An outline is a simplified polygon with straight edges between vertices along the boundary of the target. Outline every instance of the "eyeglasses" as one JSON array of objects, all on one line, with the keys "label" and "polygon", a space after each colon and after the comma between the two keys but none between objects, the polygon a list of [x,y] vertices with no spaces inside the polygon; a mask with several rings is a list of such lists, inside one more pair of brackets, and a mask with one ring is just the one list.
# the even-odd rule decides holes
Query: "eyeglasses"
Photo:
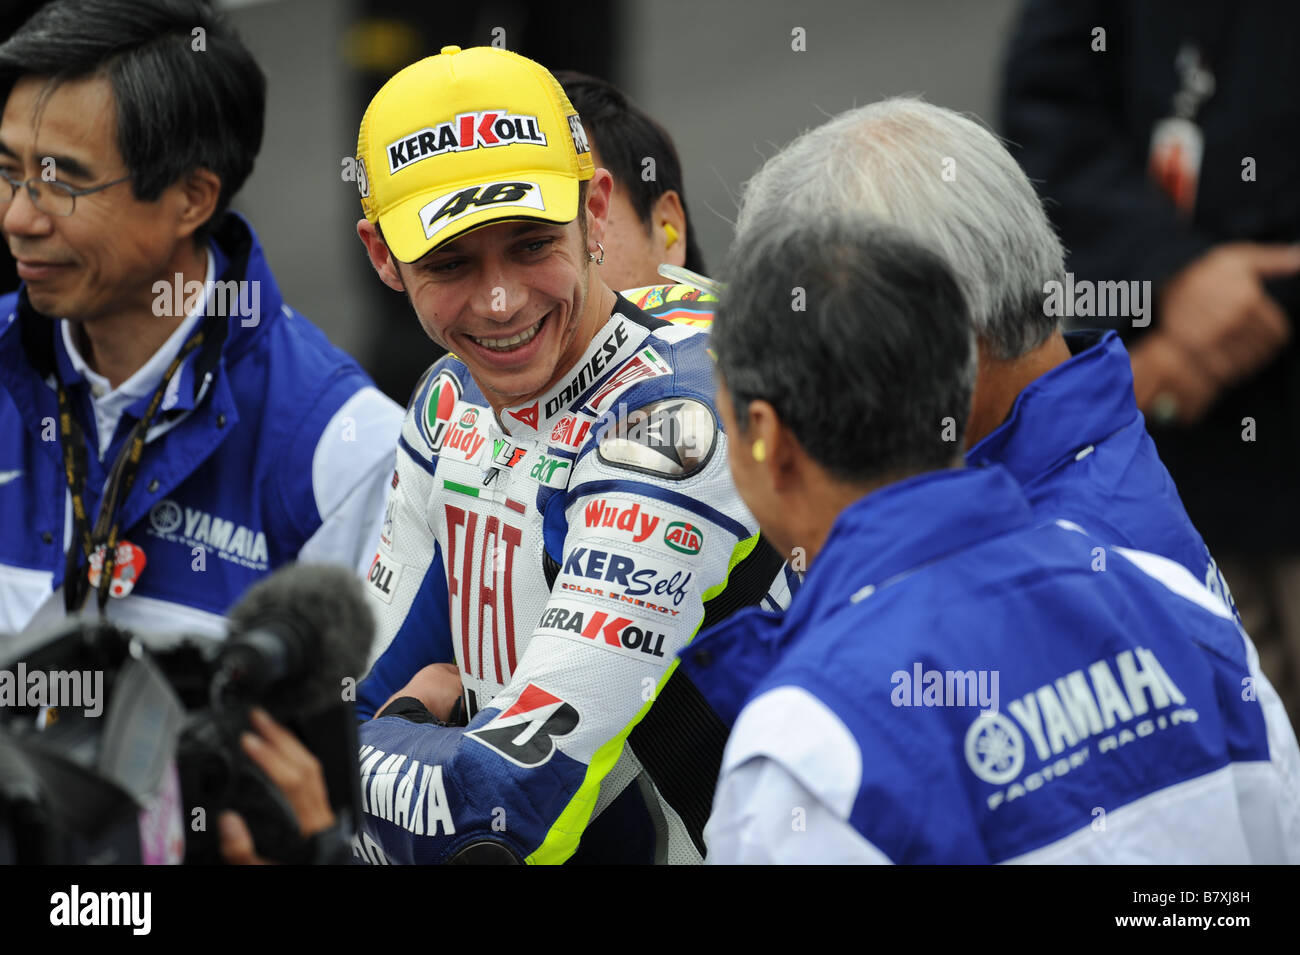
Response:
[{"label": "eyeglasses", "polygon": [[9,195],[4,195],[4,189],[0,185],[0,208],[2,208],[16,196],[20,188],[26,188],[29,197],[37,209],[49,215],[61,217],[71,216],[75,210],[77,197],[95,193],[130,179],[130,174],[90,188],[76,190],[59,181],[48,181],[38,177],[32,177],[24,182],[13,178],[7,174],[0,172],[0,178],[10,186]]}]

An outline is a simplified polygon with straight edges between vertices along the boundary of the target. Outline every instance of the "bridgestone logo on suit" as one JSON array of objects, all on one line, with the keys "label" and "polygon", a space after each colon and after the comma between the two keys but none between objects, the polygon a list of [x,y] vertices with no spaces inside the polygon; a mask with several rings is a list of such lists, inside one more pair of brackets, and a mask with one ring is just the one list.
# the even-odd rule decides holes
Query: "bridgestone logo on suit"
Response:
[{"label": "bridgestone logo on suit", "polygon": [[532,768],[547,763],[556,750],[555,740],[572,732],[580,721],[580,715],[574,706],[530,682],[514,703],[481,728],[468,732],[466,736],[492,749],[511,762],[525,768]]}]

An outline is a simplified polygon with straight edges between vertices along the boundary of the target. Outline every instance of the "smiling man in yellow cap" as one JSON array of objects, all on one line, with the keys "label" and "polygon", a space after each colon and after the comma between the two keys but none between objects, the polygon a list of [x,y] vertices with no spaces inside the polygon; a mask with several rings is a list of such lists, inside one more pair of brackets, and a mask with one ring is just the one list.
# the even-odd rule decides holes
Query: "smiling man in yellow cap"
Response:
[{"label": "smiling man in yellow cap", "polygon": [[360,688],[364,822],[354,850],[367,861],[698,862],[726,730],[673,661],[699,629],[750,603],[786,603],[793,576],[764,540],[730,480],[704,334],[643,314],[600,281],[599,272],[612,177],[594,166],[579,117],[550,73],[529,59],[497,48],[446,48],[396,74],[376,95],[363,118],[358,146],[363,211],[357,230],[382,281],[406,293],[427,335],[452,352],[426,372],[407,409],[390,503],[367,584],[379,624],[373,668]]},{"label": "smiling man in yellow cap", "polygon": [[[364,221],[357,228],[379,276],[391,287],[407,292],[426,332],[437,343],[460,356],[495,408],[541,391],[559,369],[573,364],[614,308],[614,292],[589,279],[587,242],[599,254],[613,178],[606,171],[595,177],[582,125],[550,73],[528,59],[495,48],[449,48],[400,72],[376,95],[363,120],[358,145]],[[465,281],[465,272],[481,273],[484,265],[508,265],[521,265],[519,283]],[[508,229],[475,230],[504,220],[513,223]],[[579,217],[582,198],[592,207]]]}]

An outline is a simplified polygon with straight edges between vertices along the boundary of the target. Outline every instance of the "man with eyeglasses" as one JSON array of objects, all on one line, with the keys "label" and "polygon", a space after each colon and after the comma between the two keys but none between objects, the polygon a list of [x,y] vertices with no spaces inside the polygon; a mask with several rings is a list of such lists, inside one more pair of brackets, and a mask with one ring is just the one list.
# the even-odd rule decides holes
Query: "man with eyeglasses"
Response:
[{"label": "man with eyeglasses", "polygon": [[0,300],[0,652],[8,634],[41,628],[67,614],[97,612],[130,629],[222,635],[225,611],[251,583],[287,561],[322,561],[361,567],[383,513],[401,414],[354,362],[283,301],[250,224],[227,208],[255,162],[264,126],[265,78],[247,50],[205,3],[142,0],[55,0],[0,46],[0,227],[24,285]]},{"label": "man with eyeglasses", "polygon": [[[37,177],[24,181],[12,175],[11,170],[0,170],[0,177],[11,187],[7,197],[0,191],[0,203],[11,201],[16,196],[19,189],[26,189],[37,210],[49,215],[64,217],[71,216],[75,211],[77,197],[93,194],[131,179],[130,173],[99,185],[82,189],[76,189],[64,182],[54,179],[47,180]],[[65,167],[80,167],[74,160],[65,159]],[[53,162],[48,168],[53,169]]]}]

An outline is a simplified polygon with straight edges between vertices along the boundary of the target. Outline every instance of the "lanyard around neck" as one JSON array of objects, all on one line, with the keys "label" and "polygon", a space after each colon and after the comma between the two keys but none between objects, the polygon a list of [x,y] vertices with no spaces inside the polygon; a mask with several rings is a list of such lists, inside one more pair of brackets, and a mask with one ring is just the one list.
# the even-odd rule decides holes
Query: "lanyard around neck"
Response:
[{"label": "lanyard around neck", "polygon": [[56,379],[65,480],[71,497],[74,523],[72,544],[65,555],[64,608],[69,613],[80,612],[88,595],[89,585],[88,572],[80,569],[79,549],[89,561],[99,546],[104,548],[102,569],[97,590],[98,610],[102,616],[108,600],[116,558],[121,510],[138,472],[147,434],[170,382],[188,355],[202,344],[206,329],[201,325],[182,347],[167,369],[141,417],[136,423],[111,468],[93,530],[89,523],[84,498],[88,467],[85,435],[73,414],[68,394],[61,381]]}]

